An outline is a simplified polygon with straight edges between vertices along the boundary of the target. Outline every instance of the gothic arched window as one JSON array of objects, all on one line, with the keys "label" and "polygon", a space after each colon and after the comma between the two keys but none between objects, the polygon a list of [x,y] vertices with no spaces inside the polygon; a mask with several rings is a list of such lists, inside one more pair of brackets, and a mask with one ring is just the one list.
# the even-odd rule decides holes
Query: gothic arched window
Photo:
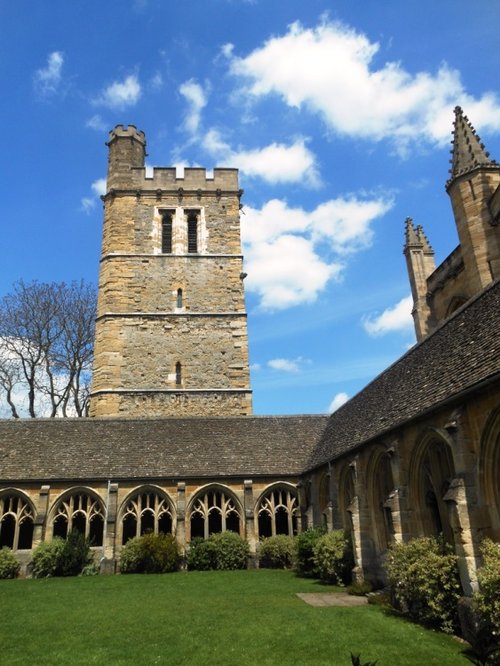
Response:
[{"label": "gothic arched window", "polygon": [[83,491],[78,491],[66,496],[59,500],[55,507],[53,523],[53,535],[65,538],[71,530],[76,530],[91,540],[91,546],[102,546],[103,540],[104,516],[104,509],[101,501],[90,494]]},{"label": "gothic arched window", "polygon": [[130,539],[148,532],[158,533],[171,534],[173,530],[173,514],[170,502],[167,497],[156,491],[148,490],[146,491],[139,491],[127,500],[122,516],[122,544],[124,544]]},{"label": "gothic arched window", "polygon": [[32,548],[32,543],[34,520],[34,513],[30,503],[21,496],[13,493],[0,496],[0,548],[7,546],[13,550],[28,549]]},{"label": "gothic arched window", "polygon": [[177,362],[175,368],[175,382],[177,386],[181,386],[182,384],[182,366],[180,362]]},{"label": "gothic arched window", "polygon": [[178,308],[182,308],[183,306],[183,292],[181,288],[178,288],[177,292],[176,301],[176,307]]},{"label": "gothic arched window", "polygon": [[208,538],[210,534],[228,531],[235,532],[239,534],[241,517],[235,500],[229,494],[217,489],[212,489],[205,492],[201,495],[193,502],[190,514],[191,539],[197,537]]},{"label": "gothic arched window", "polygon": [[298,502],[296,493],[294,490],[286,488],[275,488],[267,491],[261,498],[257,506],[258,526],[259,537],[267,537],[282,534],[292,536],[297,533],[297,522]]}]

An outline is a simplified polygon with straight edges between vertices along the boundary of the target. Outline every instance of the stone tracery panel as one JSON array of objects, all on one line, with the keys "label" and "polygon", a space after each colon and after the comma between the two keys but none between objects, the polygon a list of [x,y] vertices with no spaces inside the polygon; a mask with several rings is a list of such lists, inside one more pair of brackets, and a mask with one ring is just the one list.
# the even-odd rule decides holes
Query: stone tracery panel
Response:
[{"label": "stone tracery panel", "polygon": [[228,531],[240,533],[243,522],[241,509],[236,499],[228,489],[216,487],[212,487],[201,491],[192,501],[189,513],[191,539],[198,537],[208,538],[211,534]]},{"label": "stone tracery panel", "polygon": [[122,536],[122,545],[132,538],[148,532],[169,534],[173,533],[174,525],[174,514],[172,503],[166,494],[159,489],[150,487],[137,490],[125,500],[121,514]]},{"label": "stone tracery panel", "polygon": [[13,491],[6,491],[0,495],[0,548],[5,546],[15,550],[31,549],[32,544],[34,521],[34,509],[29,499],[19,492]]},{"label": "stone tracery panel", "polygon": [[263,538],[282,534],[290,536],[297,534],[298,528],[298,516],[299,506],[297,492],[295,488],[291,486],[274,486],[263,493],[257,502],[256,511],[259,538]]},{"label": "stone tracery panel", "polygon": [[64,538],[74,529],[90,539],[92,547],[102,546],[103,540],[105,511],[102,501],[93,493],[86,489],[80,489],[68,492],[56,502],[52,511],[53,536],[58,536]]}]

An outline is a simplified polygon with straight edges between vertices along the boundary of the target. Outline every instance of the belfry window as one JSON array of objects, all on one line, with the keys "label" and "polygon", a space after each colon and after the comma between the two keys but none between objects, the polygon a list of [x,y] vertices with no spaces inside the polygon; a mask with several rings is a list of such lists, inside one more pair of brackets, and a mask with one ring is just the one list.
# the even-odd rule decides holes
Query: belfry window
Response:
[{"label": "belfry window", "polygon": [[172,253],[172,227],[173,229],[172,213],[168,211],[163,214],[162,221],[162,253]]},{"label": "belfry window", "polygon": [[196,254],[198,251],[198,214],[193,211],[188,213],[187,221],[188,241],[188,253],[192,253]]},{"label": "belfry window", "polygon": [[14,494],[9,495],[4,495],[0,497],[0,548],[6,546],[13,550],[24,549],[31,549],[32,543],[34,520],[33,511],[30,505],[21,496]]}]

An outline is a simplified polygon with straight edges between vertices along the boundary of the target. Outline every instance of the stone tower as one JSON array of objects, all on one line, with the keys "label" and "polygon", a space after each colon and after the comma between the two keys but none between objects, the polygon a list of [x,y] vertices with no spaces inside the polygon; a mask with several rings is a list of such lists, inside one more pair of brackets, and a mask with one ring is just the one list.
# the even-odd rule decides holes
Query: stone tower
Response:
[{"label": "stone tower", "polygon": [[145,170],[146,141],[144,133],[131,126],[118,125],[109,135],[107,192],[104,198],[104,222],[90,415],[95,416],[135,416],[251,415],[246,313],[245,309],[239,215],[241,194],[237,169],[215,169],[211,179],[202,168],[185,169],[184,178],[176,178],[176,168],[155,168],[150,177]]},{"label": "stone tower", "polygon": [[474,129],[460,107],[456,107],[453,137],[450,176],[446,186],[451,201],[460,244],[439,266],[435,268],[434,255],[421,226],[414,227],[410,218],[406,219],[404,255],[405,254],[414,303],[413,314],[417,339],[419,341],[434,329],[458,308],[500,276],[500,165],[490,158]]}]

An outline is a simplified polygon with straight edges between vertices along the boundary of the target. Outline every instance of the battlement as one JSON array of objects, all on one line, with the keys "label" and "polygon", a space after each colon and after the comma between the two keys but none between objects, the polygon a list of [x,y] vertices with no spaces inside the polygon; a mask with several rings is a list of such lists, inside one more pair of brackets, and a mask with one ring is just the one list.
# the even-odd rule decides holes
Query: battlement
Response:
[{"label": "battlement", "polygon": [[109,146],[114,140],[121,138],[131,138],[136,140],[146,146],[146,140],[145,133],[141,130],[137,130],[136,126],[131,124],[127,126],[119,124],[113,129],[109,132],[107,145]]},{"label": "battlement", "polygon": [[238,168],[214,168],[212,177],[207,176],[206,168],[184,168],[184,178],[177,177],[176,167],[154,167],[151,175],[146,175],[145,167],[132,167],[131,172],[131,188],[151,190],[175,190],[184,189],[190,191],[194,190],[211,191],[237,191],[239,187],[238,180]]}]

